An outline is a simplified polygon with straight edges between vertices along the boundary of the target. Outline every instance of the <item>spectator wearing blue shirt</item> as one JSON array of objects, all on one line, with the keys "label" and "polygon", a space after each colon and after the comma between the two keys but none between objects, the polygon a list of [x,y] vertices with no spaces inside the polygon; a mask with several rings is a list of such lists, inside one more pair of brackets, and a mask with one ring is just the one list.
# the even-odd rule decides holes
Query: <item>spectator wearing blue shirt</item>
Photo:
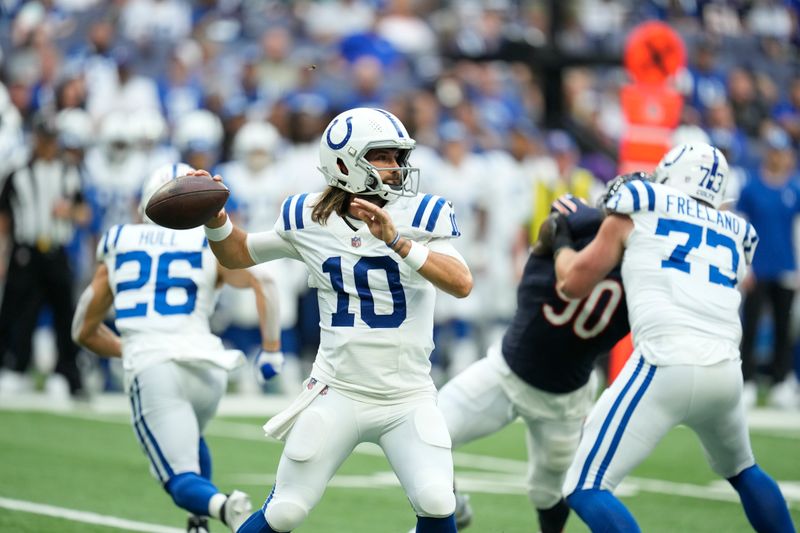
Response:
[{"label": "spectator wearing blue shirt", "polygon": [[800,144],[800,76],[793,79],[790,85],[787,98],[775,106],[772,111],[772,118],[780,124],[791,136],[795,144]]},{"label": "spectator wearing blue shirt", "polygon": [[744,402],[751,408],[755,403],[756,397],[754,344],[758,325],[765,304],[770,303],[774,325],[773,356],[770,367],[772,385],[769,401],[775,407],[788,408],[797,407],[796,381],[787,378],[792,367],[789,340],[789,329],[797,268],[793,242],[793,226],[795,218],[800,212],[800,187],[797,182],[795,161],[789,137],[783,129],[773,127],[765,135],[766,151],[762,165],[742,189],[737,208],[757,229],[760,239],[752,266],[753,282],[745,284],[742,348],[741,352],[745,385]]},{"label": "spectator wearing blue shirt", "polygon": [[727,98],[726,78],[718,67],[716,51],[714,45],[708,41],[701,41],[696,47],[694,64],[688,69],[690,85],[688,89],[688,96],[690,104],[696,109],[703,112],[711,106]]}]

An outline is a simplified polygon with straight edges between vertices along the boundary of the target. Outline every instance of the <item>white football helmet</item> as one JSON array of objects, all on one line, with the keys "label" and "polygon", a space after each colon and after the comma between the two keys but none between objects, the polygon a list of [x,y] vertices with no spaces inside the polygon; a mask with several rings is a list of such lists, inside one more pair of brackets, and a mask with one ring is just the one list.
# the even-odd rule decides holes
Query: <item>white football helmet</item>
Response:
[{"label": "white football helmet", "polygon": [[145,149],[150,149],[163,141],[167,133],[167,123],[160,111],[155,109],[142,109],[131,115],[131,120],[129,127],[132,129],[134,138],[139,147]]},{"label": "white football helmet", "polygon": [[147,223],[154,223],[145,215],[145,209],[149,200],[158,189],[164,184],[179,176],[183,176],[194,169],[186,163],[175,163],[174,164],[164,165],[155,170],[146,181],[142,189],[139,207],[139,213],[143,221]]},{"label": "white football helmet", "polygon": [[703,129],[698,126],[689,124],[684,124],[675,129],[671,137],[671,146],[674,147],[682,144],[701,143],[712,144],[709,136]]},{"label": "white football helmet", "polygon": [[103,118],[99,131],[100,145],[108,161],[117,164],[125,160],[131,154],[133,147],[133,134],[127,125],[130,117],[128,113],[121,111],[112,111]]},{"label": "white football helmet", "polygon": [[244,162],[252,171],[259,171],[272,161],[280,140],[280,135],[274,126],[267,122],[246,122],[238,131],[234,137],[232,147],[234,159]]},{"label": "white football helmet", "polygon": [[194,152],[209,152],[217,155],[223,136],[223,126],[219,118],[209,110],[197,109],[189,112],[182,116],[177,122],[173,136],[173,145],[183,154]]},{"label": "white football helmet", "polygon": [[[328,185],[356,194],[378,195],[386,200],[397,196],[416,196],[419,185],[419,169],[409,165],[409,156],[416,143],[409,135],[406,129],[399,119],[390,113],[381,109],[367,108],[356,108],[341,113],[326,127],[320,142],[320,170],[324,176]],[[398,170],[400,175],[400,183],[396,185],[383,184],[377,169],[364,158],[368,151],[377,148],[395,148],[399,150],[397,158],[399,167],[380,170]]]},{"label": "white football helmet", "polygon": [[69,149],[84,149],[88,147],[93,143],[94,127],[90,115],[84,110],[77,108],[68,108],[59,112],[56,116],[56,125],[58,132],[59,140],[62,146]]},{"label": "white football helmet", "polygon": [[716,148],[706,143],[691,143],[677,146],[669,151],[658,164],[654,173],[654,181],[678,189],[694,199],[706,202],[716,209],[722,203],[728,179],[729,170],[727,161],[723,154]]}]

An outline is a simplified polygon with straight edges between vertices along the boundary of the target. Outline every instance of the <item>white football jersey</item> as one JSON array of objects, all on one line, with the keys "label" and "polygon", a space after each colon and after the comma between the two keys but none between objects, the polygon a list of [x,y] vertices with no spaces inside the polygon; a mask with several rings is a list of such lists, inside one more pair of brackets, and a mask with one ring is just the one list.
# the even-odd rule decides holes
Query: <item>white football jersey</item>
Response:
[{"label": "white football jersey", "polygon": [[608,211],[629,215],[635,224],[627,242],[622,264],[622,273],[634,342],[647,361],[655,365],[675,365],[682,364],[709,365],[730,359],[738,359],[741,330],[739,311],[741,296],[736,286],[746,273],[756,247],[758,238],[755,229],[741,217],[731,212],[716,210],[691,198],[674,188],[642,181],[631,181],[606,203]]},{"label": "white football jersey", "polygon": [[136,220],[139,196],[147,174],[147,162],[141,153],[132,150],[119,161],[111,161],[106,155],[102,147],[95,147],[87,153],[85,164],[87,196],[91,197],[99,210],[95,215],[99,220],[98,234],[102,234],[116,224],[127,224]]},{"label": "white football jersey", "polygon": [[[242,162],[232,161],[223,165],[219,173],[225,176],[225,183],[230,190],[231,199],[235,205],[235,214],[234,218],[236,225],[249,232],[263,231],[271,227],[284,199],[289,195],[300,192],[292,180],[285,179],[284,175],[277,173],[275,165],[270,165],[258,173],[253,173]],[[298,316],[298,295],[306,289],[307,275],[302,267],[298,267],[297,263],[289,259],[272,261],[249,269],[257,278],[263,274],[280,281],[277,286],[280,307],[281,325],[282,329],[291,328],[296,324]],[[258,328],[258,318],[255,295],[252,290],[224,286],[220,298],[220,304],[232,324],[241,327]]]},{"label": "white football jersey", "polygon": [[214,309],[217,277],[217,263],[201,228],[177,231],[150,224],[112,226],[98,243],[97,259],[107,265],[109,276],[108,282],[114,296],[115,324],[122,340],[123,364],[125,370],[135,374],[148,367],[166,360],[205,360],[229,370],[241,363],[241,354],[224,350],[221,340],[209,331],[209,318]]},{"label": "white football jersey", "polygon": [[[321,340],[312,375],[349,396],[374,402],[392,403],[418,393],[435,391],[430,375],[429,355],[433,347],[432,330],[436,291],[433,285],[410,267],[380,239],[375,238],[360,220],[347,219],[357,230],[352,229],[345,220],[334,213],[324,226],[311,221],[311,213],[320,193],[307,193],[286,198],[275,226],[276,232],[296,249],[309,270],[309,285],[317,288],[320,311]],[[452,205],[443,197],[421,194],[414,197],[398,197],[385,206],[401,236],[426,244],[434,239],[449,239],[460,235]]]}]

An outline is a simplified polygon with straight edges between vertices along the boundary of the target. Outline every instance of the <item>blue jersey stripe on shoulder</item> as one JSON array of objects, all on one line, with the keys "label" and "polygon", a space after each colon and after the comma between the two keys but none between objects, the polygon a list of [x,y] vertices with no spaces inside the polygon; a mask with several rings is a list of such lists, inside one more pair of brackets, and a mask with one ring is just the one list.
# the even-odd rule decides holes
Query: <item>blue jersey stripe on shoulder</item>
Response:
[{"label": "blue jersey stripe on shoulder", "polygon": [[655,207],[655,192],[652,186],[646,181],[641,181],[646,190],[648,202],[648,211],[654,211]]},{"label": "blue jersey stripe on shoulder", "polygon": [[433,196],[432,194],[426,194],[423,198],[419,205],[412,222],[412,227],[419,227],[421,223],[424,212],[428,204]]},{"label": "blue jersey stripe on shoulder", "polygon": [[119,240],[124,224],[122,224],[118,226],[118,227],[116,235],[114,239],[113,246],[115,249]]},{"label": "blue jersey stripe on shoulder", "polygon": [[430,232],[435,228],[437,220],[442,208],[447,200],[443,197],[439,197],[435,204],[433,208],[427,224],[425,230]]},{"label": "blue jersey stripe on shoulder", "polygon": [[207,237],[204,237],[203,239],[202,248],[206,248],[210,245],[209,244]]},{"label": "blue jersey stripe on shoulder", "polygon": [[103,240],[103,253],[104,255],[108,253],[108,243],[110,230],[106,230]]},{"label": "blue jersey stripe on shoulder", "polygon": [[284,225],[284,230],[289,231],[291,228],[289,214],[290,205],[293,198],[293,196],[289,196],[284,202],[282,209],[282,214]]},{"label": "blue jersey stripe on shoulder", "polygon": [[640,211],[640,197],[639,192],[633,184],[632,182],[629,182],[624,185],[631,192],[633,199],[633,211]]},{"label": "blue jersey stripe on shoulder", "polygon": [[296,229],[300,230],[304,228],[303,217],[303,206],[305,199],[308,195],[308,193],[301,194],[296,203],[295,212],[295,217]]}]

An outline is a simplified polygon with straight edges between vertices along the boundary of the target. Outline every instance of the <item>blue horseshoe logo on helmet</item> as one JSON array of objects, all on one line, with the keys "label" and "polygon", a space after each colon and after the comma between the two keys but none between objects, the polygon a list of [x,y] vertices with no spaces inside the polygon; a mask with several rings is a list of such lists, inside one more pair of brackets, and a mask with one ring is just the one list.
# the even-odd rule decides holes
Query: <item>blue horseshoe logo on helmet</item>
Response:
[{"label": "blue horseshoe logo on helmet", "polygon": [[329,127],[326,135],[326,139],[328,146],[332,149],[336,150],[340,149],[346,145],[352,134],[352,117],[347,117],[345,120],[347,128],[346,133],[342,141],[338,143],[334,143],[331,139],[330,135],[331,131],[338,122],[338,118],[334,120],[330,127]]}]

